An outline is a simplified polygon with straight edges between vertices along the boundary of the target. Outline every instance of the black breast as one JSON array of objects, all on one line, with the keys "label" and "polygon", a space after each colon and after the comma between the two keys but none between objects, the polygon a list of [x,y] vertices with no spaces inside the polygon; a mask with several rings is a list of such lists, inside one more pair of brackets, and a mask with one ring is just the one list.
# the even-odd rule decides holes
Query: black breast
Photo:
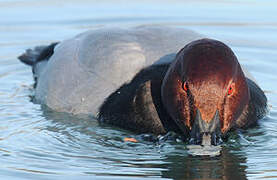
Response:
[{"label": "black breast", "polygon": [[139,133],[143,133],[164,134],[169,131],[175,131],[179,132],[179,129],[175,123],[170,117],[167,113],[162,104],[161,99],[161,86],[163,78],[169,66],[167,63],[163,65],[154,65],[144,69],[139,72],[134,78],[131,82],[123,85],[108,97],[101,107],[98,116],[98,118],[101,123],[105,123],[113,125]]}]

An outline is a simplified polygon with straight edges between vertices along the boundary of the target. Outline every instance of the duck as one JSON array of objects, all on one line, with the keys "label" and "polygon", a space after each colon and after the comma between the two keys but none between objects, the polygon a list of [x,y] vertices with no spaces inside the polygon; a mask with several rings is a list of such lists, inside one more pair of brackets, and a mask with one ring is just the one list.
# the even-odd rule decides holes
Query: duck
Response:
[{"label": "duck", "polygon": [[141,26],[127,29],[117,28],[107,28],[87,31],[70,39],[44,46],[38,46],[33,49],[28,49],[19,57],[20,61],[32,67],[34,80],[35,102],[45,105],[56,111],[77,114],[93,114],[100,123],[116,126],[140,134],[148,133],[158,135],[174,132],[179,134],[192,144],[201,144],[205,135],[210,137],[211,144],[216,145],[222,142],[221,138],[231,131],[238,129],[246,129],[257,124],[258,120],[263,118],[267,112],[267,99],[264,93],[250,74],[240,64],[232,49],[220,41],[203,37],[195,32],[180,28],[145,26]]}]

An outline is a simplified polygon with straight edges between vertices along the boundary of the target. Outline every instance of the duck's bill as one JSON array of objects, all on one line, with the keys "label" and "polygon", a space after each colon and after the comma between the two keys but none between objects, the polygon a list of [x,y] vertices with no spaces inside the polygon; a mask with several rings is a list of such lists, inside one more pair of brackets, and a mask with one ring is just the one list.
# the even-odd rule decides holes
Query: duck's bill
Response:
[{"label": "duck's bill", "polygon": [[190,135],[190,144],[199,145],[207,145],[205,146],[212,145],[220,145],[222,142],[221,136],[222,136],[220,128],[221,128],[220,123],[218,109],[216,112],[213,118],[210,122],[206,122],[202,119],[200,111],[197,108],[196,112],[196,116],[193,125]]},{"label": "duck's bill", "polygon": [[221,147],[220,144],[222,144],[221,134],[220,127],[219,113],[218,110],[216,112],[212,120],[208,123],[206,122],[202,119],[200,111],[197,108],[196,115],[190,136],[190,145],[187,146],[188,150],[188,153],[192,155],[197,155],[201,156],[205,155],[212,156],[216,156],[220,155],[221,151]]}]

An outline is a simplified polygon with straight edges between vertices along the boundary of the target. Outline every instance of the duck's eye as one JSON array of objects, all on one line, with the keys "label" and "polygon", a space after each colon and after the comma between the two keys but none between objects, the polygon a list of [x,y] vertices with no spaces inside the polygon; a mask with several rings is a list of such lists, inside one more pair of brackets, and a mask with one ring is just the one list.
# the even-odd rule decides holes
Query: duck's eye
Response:
[{"label": "duck's eye", "polygon": [[227,94],[229,95],[233,94],[234,90],[234,83],[233,83],[229,86]]},{"label": "duck's eye", "polygon": [[183,90],[187,92],[188,88],[187,83],[185,82],[183,82],[182,85]]}]

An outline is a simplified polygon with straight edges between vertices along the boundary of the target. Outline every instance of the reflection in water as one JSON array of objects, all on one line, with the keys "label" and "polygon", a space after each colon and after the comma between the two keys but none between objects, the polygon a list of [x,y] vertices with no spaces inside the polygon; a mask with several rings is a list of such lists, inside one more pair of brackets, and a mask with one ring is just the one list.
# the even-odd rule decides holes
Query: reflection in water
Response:
[{"label": "reflection in water", "polygon": [[[177,179],[246,179],[246,171],[245,173],[246,166],[244,165],[246,161],[246,157],[242,155],[236,155],[231,153],[231,149],[224,148],[220,157],[216,157],[212,158],[208,157],[193,157],[189,156],[173,155],[169,154],[165,161],[170,162],[169,167],[168,165],[168,170],[164,171],[162,177]],[[240,149],[235,149],[238,150]]]},{"label": "reflection in water", "polygon": [[[100,127],[95,119],[86,116],[80,117],[72,116],[66,113],[58,113],[44,107],[43,116],[48,120],[52,122],[45,130],[63,135],[57,138],[65,145],[70,146],[71,150],[64,154],[65,158],[88,158],[90,163],[100,160],[99,166],[103,168],[109,164],[110,171],[100,172],[94,168],[85,173],[91,174],[121,176],[123,175],[129,177],[133,176],[138,177],[146,177],[157,176],[165,178],[180,179],[246,179],[246,158],[244,154],[240,152],[240,148],[236,145],[230,146],[228,144],[223,148],[221,156],[217,157],[194,157],[188,154],[184,143],[168,142],[161,144],[156,144],[152,142],[130,143],[123,142],[124,137],[129,136],[136,136],[131,133],[119,129],[115,130],[114,127]],[[90,147],[90,153],[84,155],[82,151],[89,146],[85,143],[90,143],[93,147]],[[115,169],[128,167],[133,170],[124,172]],[[76,147],[81,154],[76,155]],[[68,155],[74,152],[75,151],[74,155]],[[232,139],[233,142],[238,139]],[[95,147],[101,147],[101,150]],[[87,137],[84,139],[80,137]]]}]

